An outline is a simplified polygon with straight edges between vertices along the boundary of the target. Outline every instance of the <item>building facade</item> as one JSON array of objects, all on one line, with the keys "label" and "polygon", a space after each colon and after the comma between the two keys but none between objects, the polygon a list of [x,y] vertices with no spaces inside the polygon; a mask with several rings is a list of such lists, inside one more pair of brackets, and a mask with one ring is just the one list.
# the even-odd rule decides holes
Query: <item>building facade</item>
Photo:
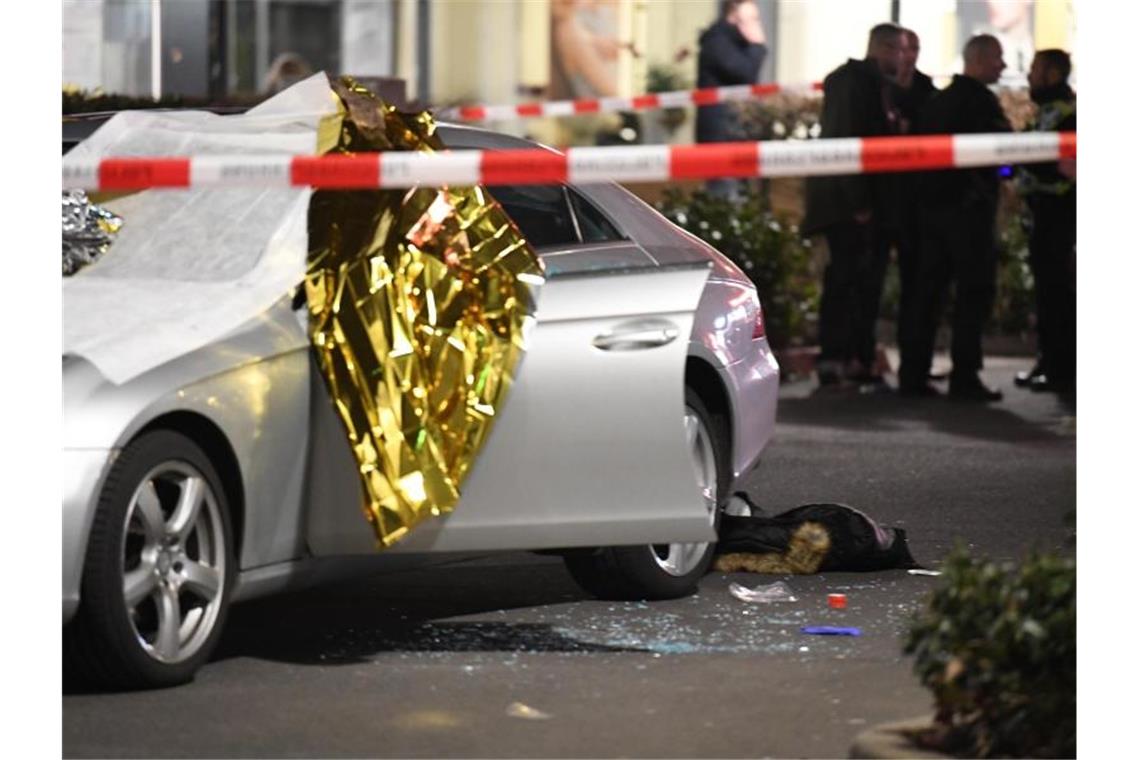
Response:
[{"label": "building facade", "polygon": [[[698,36],[716,17],[720,0],[63,0],[63,83],[127,95],[177,95],[214,98],[253,97],[271,90],[283,62],[295,64],[292,69],[403,79],[410,97],[433,105],[464,102],[507,103],[578,92],[627,95],[645,92],[651,69],[670,71],[681,81],[694,81]],[[1022,84],[1034,49],[1055,46],[1073,50],[1076,34],[1072,0],[758,0],[771,49],[760,80],[793,83],[816,81],[848,57],[862,57],[869,27],[892,18],[917,31],[923,41],[919,67],[936,76],[960,70],[959,51],[966,37],[981,30],[996,33],[1005,45],[1009,80]]]}]

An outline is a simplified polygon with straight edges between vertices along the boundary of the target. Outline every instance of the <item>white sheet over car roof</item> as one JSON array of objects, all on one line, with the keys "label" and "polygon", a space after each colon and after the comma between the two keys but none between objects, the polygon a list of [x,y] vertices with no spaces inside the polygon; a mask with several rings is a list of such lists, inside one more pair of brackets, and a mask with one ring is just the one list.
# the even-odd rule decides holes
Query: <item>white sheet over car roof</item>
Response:
[{"label": "white sheet over car roof", "polygon": [[[308,188],[258,189],[235,188],[222,190],[159,190],[134,194],[104,204],[125,220],[107,257],[64,281],[64,353],[81,356],[92,362],[112,382],[121,383],[215,340],[264,311],[303,279],[306,264]],[[335,102],[323,72],[297,84],[242,115],[224,116],[203,112],[125,112],[118,114],[65,157],[64,161],[110,155],[129,156],[225,153],[315,153],[319,119],[335,111]]]}]

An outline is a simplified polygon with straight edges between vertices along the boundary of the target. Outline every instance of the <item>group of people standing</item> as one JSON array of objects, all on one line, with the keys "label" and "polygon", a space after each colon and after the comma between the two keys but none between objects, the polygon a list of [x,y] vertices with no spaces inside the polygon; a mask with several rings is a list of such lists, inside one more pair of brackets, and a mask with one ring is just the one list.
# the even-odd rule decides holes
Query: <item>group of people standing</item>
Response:
[{"label": "group of people standing", "polygon": [[[876,326],[891,250],[895,252],[900,280],[898,393],[906,397],[942,396],[931,373],[936,335],[952,291],[953,295],[951,358],[948,395],[956,399],[985,402],[1001,400],[1001,392],[982,383],[982,334],[994,306],[997,272],[996,222],[1002,178],[996,166],[938,171],[817,177],[808,178],[803,233],[826,238],[830,258],[824,276],[819,322],[820,355],[816,366],[820,386],[856,385],[865,389],[890,389],[877,369]],[[917,66],[921,40],[914,31],[887,22],[871,28],[865,59],[850,59],[825,77],[820,138],[1011,132],[1011,125],[991,88],[1005,68],[1001,43],[985,33],[969,39],[963,50],[963,71],[942,91]],[[1075,162],[1018,166],[1015,179],[1031,213],[1030,262],[1036,289],[1039,360],[1031,371],[1017,374],[1015,384],[1042,391],[1071,392],[1076,380],[1076,209]],[[768,50],[754,0],[723,0],[721,18],[701,35],[697,86],[710,87],[754,83]],[[1030,129],[1045,131],[1076,130],[1075,96],[1067,83],[1072,65],[1066,52],[1052,49],[1037,52],[1027,79],[1039,114]],[[706,142],[745,139],[730,108],[721,104],[699,108],[696,140]],[[741,188],[738,179],[710,180],[709,192],[733,199]]]},{"label": "group of people standing", "polygon": [[[899,174],[867,174],[809,178],[803,233],[824,235],[829,251],[820,309],[820,355],[816,369],[820,386],[847,384],[888,389],[876,366],[876,323],[891,250],[896,251],[900,284],[898,339],[900,358],[898,394],[913,397],[941,396],[931,373],[936,335],[951,289],[953,293],[951,360],[948,395],[955,399],[984,402],[1001,400],[1002,393],[982,383],[982,333],[993,307],[997,273],[996,223],[1001,177],[997,166]],[[1001,43],[991,35],[976,35],[964,45],[964,68],[943,91],[916,68],[920,41],[914,32],[886,22],[871,29],[865,59],[850,59],[825,78],[821,134],[823,138],[1008,132],[1012,129],[996,96],[990,90],[1005,68]],[[1017,167],[1017,180],[1032,215],[1030,261],[1036,284],[1039,348],[1038,365],[1015,378],[1016,384],[1044,391],[1072,391],[1076,380],[1075,166],[1064,162]],[[1071,67],[1069,56],[1061,50],[1038,51],[1029,74],[1030,93],[1039,110],[1033,129],[1045,131],[1075,130],[1075,96],[1067,83]]]}]

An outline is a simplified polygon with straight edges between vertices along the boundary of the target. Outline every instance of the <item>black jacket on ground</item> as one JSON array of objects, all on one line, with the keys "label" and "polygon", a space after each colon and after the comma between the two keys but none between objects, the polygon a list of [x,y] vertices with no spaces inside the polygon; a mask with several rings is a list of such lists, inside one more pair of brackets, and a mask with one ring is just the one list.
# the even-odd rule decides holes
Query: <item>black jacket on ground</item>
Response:
[{"label": "black jacket on ground", "polygon": [[[734,25],[722,20],[715,23],[702,33],[699,40],[698,73],[697,85],[702,88],[752,84],[756,82],[767,51],[766,45],[749,43]],[[697,108],[696,142],[721,142],[746,139],[733,112],[725,102]]]},{"label": "black jacket on ground", "polygon": [[[875,60],[850,60],[831,72],[824,81],[824,95],[820,138],[872,137],[892,134],[886,106],[889,102],[887,82],[882,76]],[[881,182],[873,175],[857,174],[841,176],[808,177],[806,189],[806,211],[802,228],[805,235],[820,232],[835,224],[852,221],[856,212],[880,209],[882,204],[878,187]]]},{"label": "black jacket on ground", "polygon": [[[958,134],[1008,132],[1012,130],[998,99],[986,85],[968,76],[955,75],[950,85],[933,96],[922,110],[916,132],[924,134]],[[924,203],[951,206],[965,206],[981,201],[996,208],[1000,181],[997,167],[977,167],[979,168],[944,170],[926,173],[921,183],[920,195]]]}]

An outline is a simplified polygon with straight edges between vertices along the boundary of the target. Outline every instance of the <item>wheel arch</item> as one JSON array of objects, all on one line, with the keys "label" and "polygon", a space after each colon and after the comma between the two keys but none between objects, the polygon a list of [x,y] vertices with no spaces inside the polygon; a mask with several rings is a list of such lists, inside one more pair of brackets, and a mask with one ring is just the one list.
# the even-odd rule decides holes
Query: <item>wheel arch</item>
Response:
[{"label": "wheel arch", "polygon": [[132,440],[155,430],[169,430],[185,435],[201,448],[215,468],[224,488],[231,523],[234,533],[234,557],[240,565],[244,535],[245,510],[244,487],[238,458],[226,435],[215,423],[205,416],[190,411],[175,411],[158,416],[137,432]]},{"label": "wheel arch", "polygon": [[685,386],[696,392],[704,403],[708,411],[714,418],[714,424],[719,425],[726,451],[730,474],[732,469],[734,436],[732,408],[727,388],[716,369],[705,360],[690,355],[686,361],[684,377]]}]

